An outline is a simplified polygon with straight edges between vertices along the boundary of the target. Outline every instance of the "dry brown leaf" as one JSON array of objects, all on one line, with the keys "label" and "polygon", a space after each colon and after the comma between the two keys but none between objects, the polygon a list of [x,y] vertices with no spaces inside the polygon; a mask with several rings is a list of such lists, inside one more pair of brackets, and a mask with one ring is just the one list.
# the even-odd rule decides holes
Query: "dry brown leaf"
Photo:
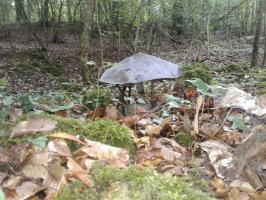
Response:
[{"label": "dry brown leaf", "polygon": [[171,123],[171,117],[168,117],[164,119],[163,120],[160,125],[162,128],[161,132],[163,133],[172,132]]},{"label": "dry brown leaf", "polygon": [[61,140],[57,140],[53,141],[50,141],[47,146],[49,152],[56,153],[58,155],[65,157],[72,157],[72,154],[70,150],[65,141]]},{"label": "dry brown leaf", "polygon": [[14,189],[22,183],[24,179],[24,177],[20,176],[11,176],[11,177],[1,185],[5,188],[11,189]]},{"label": "dry brown leaf", "polygon": [[19,124],[11,133],[11,138],[14,137],[22,136],[30,134],[37,132],[46,132],[54,130],[56,128],[57,122],[53,120],[47,118],[39,117],[35,117],[37,118],[33,118],[28,121],[24,121]]},{"label": "dry brown leaf", "polygon": [[139,120],[139,116],[137,115],[133,115],[131,116],[125,117],[122,119],[122,123],[130,128],[134,129],[137,124],[138,120]]},{"label": "dry brown leaf", "polygon": [[7,200],[15,200],[24,199],[28,199],[38,192],[43,189],[43,187],[32,182],[28,181],[29,182],[25,182],[15,188],[15,193],[10,196],[6,196]]},{"label": "dry brown leaf", "polygon": [[126,167],[129,163],[129,155],[127,151],[123,149],[111,146],[85,139],[87,146],[85,146],[76,151],[74,154],[75,159],[80,163],[84,162],[87,157],[92,158],[90,159],[105,161],[110,164],[116,164],[113,166],[122,167]]},{"label": "dry brown leaf", "polygon": [[62,185],[66,184],[65,176],[67,172],[67,169],[60,164],[59,161],[54,161],[54,162],[50,164],[48,168],[47,167],[48,174],[45,180],[44,181],[43,185],[53,190],[54,191],[59,191],[59,190],[62,186]]},{"label": "dry brown leaf", "polygon": [[218,177],[223,179],[225,178],[228,180],[233,180],[236,175],[238,175],[236,172],[235,166],[233,160],[233,155],[231,151],[230,150],[229,146],[218,141],[213,140],[209,140],[202,143],[200,143],[200,147],[207,153],[211,163],[213,166]]},{"label": "dry brown leaf", "polygon": [[249,195],[251,196],[251,200],[265,200],[266,198],[266,191],[261,191],[263,192],[259,191],[254,194]]},{"label": "dry brown leaf", "polygon": [[87,112],[86,114],[85,112],[85,118],[88,119],[95,120],[93,119],[99,118],[103,118],[105,115],[105,108],[99,107],[95,109],[95,110]]},{"label": "dry brown leaf", "polygon": [[254,128],[249,136],[237,147],[235,152],[234,155],[234,159],[239,172],[241,172],[243,169],[253,157],[255,157],[261,150],[262,152],[266,143],[266,126],[261,125]]},{"label": "dry brown leaf", "polygon": [[67,167],[68,167],[67,178],[75,178],[81,181],[86,185],[88,186],[92,186],[92,180],[89,174],[89,170],[84,170],[76,161],[71,158],[68,158]]},{"label": "dry brown leaf", "polygon": [[105,113],[105,117],[106,117],[114,121],[117,121],[119,118],[119,113],[118,109],[114,106],[106,108]]},{"label": "dry brown leaf", "polygon": [[153,125],[148,125],[145,127],[145,131],[146,135],[151,136],[159,136],[162,130],[162,127],[161,126]]},{"label": "dry brown leaf", "polygon": [[35,178],[35,179],[40,178],[42,178],[44,180],[47,176],[48,173],[46,168],[44,166],[37,164],[27,164],[27,165],[23,167],[22,172],[26,177]]},{"label": "dry brown leaf", "polygon": [[47,177],[48,173],[47,169],[49,162],[49,154],[46,150],[42,151],[40,151],[36,148],[34,146],[31,150],[31,152],[32,152],[30,156],[28,156],[27,160],[23,163],[22,172],[26,177],[36,178],[40,178],[44,179]]},{"label": "dry brown leaf", "polygon": [[86,145],[88,144],[82,140],[80,140],[77,136],[66,133],[58,132],[60,133],[54,133],[49,135],[49,137],[58,138],[69,140],[74,141],[81,144]]},{"label": "dry brown leaf", "polygon": [[211,181],[212,186],[215,188],[215,192],[217,197],[219,198],[223,198],[228,195],[227,194],[229,191],[230,193],[231,188],[226,185],[223,181],[223,180],[219,178],[215,178],[215,179]]},{"label": "dry brown leaf", "polygon": [[9,175],[3,172],[0,172],[0,186],[8,176]]},{"label": "dry brown leaf", "polygon": [[250,200],[249,195],[246,193],[242,192],[241,193],[238,189],[234,188],[228,193],[228,196],[224,199],[227,200]]},{"label": "dry brown leaf", "polygon": [[69,117],[70,115],[70,111],[68,110],[58,110],[60,111],[56,111],[54,114],[58,116],[65,117]]},{"label": "dry brown leaf", "polygon": [[158,139],[152,138],[150,144],[150,146],[145,149],[140,150],[138,156],[138,163],[144,166],[155,166],[159,164],[180,164],[180,160],[182,156],[186,153],[186,150],[175,142],[175,141],[168,139],[164,138],[160,138]]},{"label": "dry brown leaf", "polygon": [[139,150],[141,147],[145,147],[145,148],[149,146],[150,144],[150,137],[146,136],[139,138],[134,138],[135,145],[136,145]]},{"label": "dry brown leaf", "polygon": [[229,186],[233,188],[237,188],[239,191],[247,193],[254,193],[255,191],[255,190],[250,183],[242,181],[243,180],[237,179],[233,181],[232,181]]},{"label": "dry brown leaf", "polygon": [[11,122],[15,122],[16,121],[18,117],[22,116],[23,112],[22,109],[17,108],[13,108],[10,113],[9,116],[9,118]]}]

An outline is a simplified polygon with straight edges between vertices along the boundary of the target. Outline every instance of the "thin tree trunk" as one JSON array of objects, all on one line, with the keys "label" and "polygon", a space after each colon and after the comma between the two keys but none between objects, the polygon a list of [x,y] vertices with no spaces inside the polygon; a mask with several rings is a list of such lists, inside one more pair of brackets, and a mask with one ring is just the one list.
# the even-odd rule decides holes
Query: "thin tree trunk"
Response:
[{"label": "thin tree trunk", "polygon": [[266,67],[266,0],[264,0],[264,54],[262,67]]},{"label": "thin tree trunk", "polygon": [[253,47],[253,51],[252,56],[251,67],[256,67],[258,65],[259,49],[259,44],[261,32],[263,17],[263,1],[265,0],[259,0],[259,3],[257,11],[256,20],[256,22],[255,29],[256,27],[254,40]]},{"label": "thin tree trunk", "polygon": [[208,16],[207,25],[207,35],[208,49],[208,59],[210,56],[210,48],[211,36],[210,25],[211,17],[215,7],[216,0],[214,0],[212,5],[211,6],[211,10]]},{"label": "thin tree trunk", "polygon": [[22,11],[24,8],[24,0],[15,0],[16,15],[16,21],[18,22],[23,21],[23,11]]},{"label": "thin tree trunk", "polygon": [[72,20],[72,13],[71,9],[72,5],[71,0],[67,0],[66,2],[67,10],[67,14],[68,22],[72,22],[73,18]]},{"label": "thin tree trunk", "polygon": [[93,15],[92,17],[93,9],[93,0],[86,0],[84,4],[83,10],[83,14],[84,22],[83,32],[81,36],[80,47],[80,52],[81,70],[81,74],[84,84],[89,84],[87,83],[91,80],[91,76],[88,68],[87,61],[88,54],[89,50],[89,43],[91,31],[91,26]]}]

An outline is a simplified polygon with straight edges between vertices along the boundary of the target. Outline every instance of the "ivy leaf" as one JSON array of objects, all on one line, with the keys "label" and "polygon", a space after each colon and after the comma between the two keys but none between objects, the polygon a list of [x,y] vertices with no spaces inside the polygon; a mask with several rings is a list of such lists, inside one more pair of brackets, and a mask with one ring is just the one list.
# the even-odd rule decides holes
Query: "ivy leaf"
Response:
[{"label": "ivy leaf", "polygon": [[145,105],[143,104],[147,104],[146,103],[143,98],[138,98],[137,101],[137,103]]},{"label": "ivy leaf", "polygon": [[165,110],[163,110],[162,113],[161,117],[164,118],[169,117],[171,115],[169,111]]},{"label": "ivy leaf", "polygon": [[172,108],[179,108],[181,104],[182,105],[191,103],[189,102],[191,101],[186,100],[170,95],[166,95],[165,99],[167,106],[168,106]]},{"label": "ivy leaf", "polygon": [[42,149],[44,149],[46,147],[46,143],[49,141],[47,137],[48,136],[40,136],[42,137],[34,138],[35,139],[28,138],[27,141],[41,148]]},{"label": "ivy leaf", "polygon": [[59,106],[54,106],[48,109],[47,111],[53,113],[64,110],[68,110],[73,108],[74,107],[74,103],[70,103],[65,105]]},{"label": "ivy leaf", "polygon": [[20,97],[20,101],[22,106],[23,113],[27,113],[33,110],[33,105],[32,101],[31,101],[29,96],[28,95],[24,95]]},{"label": "ivy leaf", "polygon": [[209,92],[210,90],[209,85],[202,81],[201,79],[196,78],[192,80],[187,80],[187,82],[189,82],[197,88],[198,92],[199,92],[204,95],[207,96],[212,96],[214,95]]},{"label": "ivy leaf", "polygon": [[247,126],[246,128],[245,123],[240,117],[237,116],[233,116],[235,117],[230,117],[227,119],[233,123],[232,125],[232,129],[234,130],[238,129],[243,131],[247,130]]}]

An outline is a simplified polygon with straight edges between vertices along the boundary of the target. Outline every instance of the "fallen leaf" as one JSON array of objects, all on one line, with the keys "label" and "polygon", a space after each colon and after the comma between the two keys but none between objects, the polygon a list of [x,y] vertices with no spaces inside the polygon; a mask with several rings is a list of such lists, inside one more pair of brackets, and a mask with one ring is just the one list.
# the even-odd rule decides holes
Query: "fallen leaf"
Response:
[{"label": "fallen leaf", "polygon": [[218,141],[213,140],[209,140],[204,142],[200,143],[200,147],[206,152],[207,152],[209,159],[213,166],[218,177],[224,179],[229,180],[233,180],[236,175],[237,175],[235,167],[233,160],[233,154],[230,150],[229,146],[226,145]]},{"label": "fallen leaf", "polygon": [[28,121],[24,121],[19,124],[11,133],[11,138],[14,137],[22,136],[30,134],[37,132],[46,132],[54,130],[56,128],[57,122],[48,118],[36,117],[37,118],[33,118]]},{"label": "fallen leaf", "polygon": [[50,141],[47,146],[49,152],[56,153],[58,155],[65,157],[72,157],[72,154],[69,148],[65,142],[66,141],[60,140],[56,140],[54,141]]},{"label": "fallen leaf", "polygon": [[11,122],[15,122],[16,121],[18,117],[22,116],[23,112],[23,110],[18,108],[13,108],[10,113],[9,116],[9,118]]},{"label": "fallen leaf", "polygon": [[84,170],[76,161],[71,158],[68,158],[67,167],[68,167],[68,171],[66,176],[67,178],[71,178],[72,177],[77,179],[81,181],[86,185],[88,186],[92,186],[92,180],[89,174],[89,170]]},{"label": "fallen leaf", "polygon": [[117,121],[119,118],[119,113],[118,109],[114,106],[106,108],[105,113],[105,117],[106,117],[114,121]]},{"label": "fallen leaf", "polygon": [[60,133],[54,133],[49,135],[49,137],[55,138],[59,138],[69,140],[74,141],[81,144],[86,145],[87,145],[87,143],[77,137],[77,136],[66,133],[58,132]]},{"label": "fallen leaf", "polygon": [[135,125],[136,126],[139,119],[139,116],[137,115],[133,115],[131,116],[125,117],[122,119],[122,123],[130,128],[135,129]]},{"label": "fallen leaf", "polygon": [[0,186],[8,176],[9,175],[3,172],[0,172]]},{"label": "fallen leaf", "polygon": [[162,130],[162,127],[161,126],[153,125],[148,125],[145,127],[145,131],[146,135],[153,136],[159,136]]},{"label": "fallen leaf", "polygon": [[266,143],[266,127],[265,125],[261,125],[254,128],[249,136],[240,144],[238,146],[235,151],[234,155],[234,159],[239,172],[241,172],[245,166],[249,163],[252,158],[256,156],[259,152],[264,150],[264,147]]},{"label": "fallen leaf", "polygon": [[175,165],[176,164],[180,164],[180,160],[182,156],[186,153],[186,150],[175,142],[176,141],[165,138],[160,138],[158,139],[152,138],[150,142],[150,146],[149,146],[145,149],[140,150],[138,154],[138,162],[140,165],[147,166],[155,166],[159,164],[171,164]]},{"label": "fallen leaf", "polygon": [[87,145],[74,152],[74,157],[78,162],[79,163],[84,163],[84,159],[88,157],[95,160],[105,161],[110,164],[116,164],[113,166],[120,167],[126,167],[129,163],[129,155],[127,151],[123,149],[111,146],[85,139]]},{"label": "fallen leaf", "polygon": [[32,182],[28,181],[26,182],[25,182],[15,188],[15,195],[13,196],[6,196],[7,200],[15,200],[24,199],[28,199],[38,192],[43,189],[43,187]]}]

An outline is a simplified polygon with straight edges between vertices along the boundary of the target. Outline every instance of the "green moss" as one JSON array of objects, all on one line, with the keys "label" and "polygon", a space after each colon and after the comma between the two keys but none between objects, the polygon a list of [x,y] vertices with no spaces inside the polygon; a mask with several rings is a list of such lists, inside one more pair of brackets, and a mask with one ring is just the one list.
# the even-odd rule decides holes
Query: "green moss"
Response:
[{"label": "green moss", "polygon": [[8,86],[9,84],[8,80],[4,79],[0,79],[0,88],[4,88]]},{"label": "green moss", "polygon": [[193,141],[193,140],[192,136],[188,133],[182,132],[180,132],[176,134],[175,137],[176,142],[182,146],[187,147],[191,146]]},{"label": "green moss", "polygon": [[84,96],[82,101],[83,105],[92,110],[96,108],[97,107],[105,107],[109,105],[111,101],[110,96],[107,90],[104,88],[99,87],[99,88],[89,90]]},{"label": "green moss", "polygon": [[0,131],[0,140],[1,142],[1,137],[5,136],[9,136],[9,134],[13,129],[16,125],[15,123],[7,121],[0,121],[0,128],[1,126]]},{"label": "green moss", "polygon": [[47,64],[47,65],[43,67],[43,69],[54,76],[59,77],[64,75],[64,73],[63,69],[59,65],[51,63],[52,64]]},{"label": "green moss", "polygon": [[[109,167],[105,167],[97,166],[92,171],[92,175],[94,182],[94,187],[90,188],[86,188],[79,183],[74,183],[65,188],[62,193],[61,192],[56,200],[60,200],[81,199],[79,200],[87,199],[98,200],[103,199],[116,200],[120,199],[141,200],[195,200],[202,199],[207,200],[212,199],[211,195],[202,191],[193,185],[193,181],[186,178],[182,178],[166,176],[161,175],[152,170],[146,169],[142,169],[132,166],[126,169],[116,169]],[[80,194],[76,194],[79,190]]]},{"label": "green moss", "polygon": [[264,88],[260,89],[255,90],[255,94],[258,95],[266,95],[266,89]]},{"label": "green moss", "polygon": [[133,139],[130,134],[130,130],[126,127],[122,126],[119,124],[108,119],[102,119],[89,123],[84,126],[87,131],[84,136],[86,136],[91,139],[106,144],[113,146],[122,148],[127,149],[130,153],[134,152],[135,148],[134,144]]},{"label": "green moss", "polygon": [[[95,122],[84,123],[78,119],[68,118],[43,113],[43,114],[39,115],[50,119],[54,120],[58,122],[56,129],[52,132],[64,132],[69,134],[78,135],[96,141],[109,145],[121,148],[127,149],[131,153],[133,153],[135,149],[133,138],[131,137],[129,129],[117,123],[110,120],[104,119],[93,121]],[[19,118],[19,122],[20,121],[28,120],[37,114],[31,113]],[[79,146],[75,146],[74,143],[69,143],[71,148],[71,149],[75,149]]]},{"label": "green moss", "polygon": [[201,63],[197,63],[192,66],[190,66],[184,67],[184,73],[182,79],[187,80],[191,80],[196,78],[200,79],[209,85],[212,80],[212,74],[211,76],[210,70],[207,65]]},{"label": "green moss", "polygon": [[77,83],[76,83],[64,82],[66,83],[61,83],[61,87],[63,91],[64,90],[70,92],[74,92],[81,91],[82,89],[82,85]]},{"label": "green moss", "polygon": [[246,65],[243,63],[240,63],[236,64],[232,64],[227,66],[226,68],[226,72],[229,73],[238,73],[245,74],[247,69],[246,70]]}]

